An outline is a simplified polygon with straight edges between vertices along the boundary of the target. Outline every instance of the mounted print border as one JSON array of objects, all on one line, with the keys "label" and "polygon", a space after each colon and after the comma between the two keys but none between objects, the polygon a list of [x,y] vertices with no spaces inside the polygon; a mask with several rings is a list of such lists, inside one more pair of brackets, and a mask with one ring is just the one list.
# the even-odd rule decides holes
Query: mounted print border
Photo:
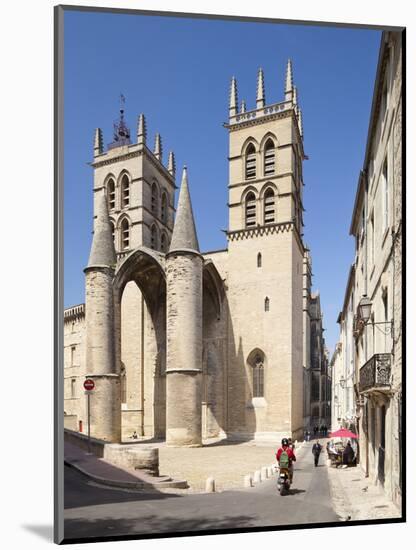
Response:
[{"label": "mounted print border", "polygon": [[405,260],[405,28],[72,6],[56,6],[55,19],[55,541],[59,544],[401,522],[406,521],[405,405]]}]

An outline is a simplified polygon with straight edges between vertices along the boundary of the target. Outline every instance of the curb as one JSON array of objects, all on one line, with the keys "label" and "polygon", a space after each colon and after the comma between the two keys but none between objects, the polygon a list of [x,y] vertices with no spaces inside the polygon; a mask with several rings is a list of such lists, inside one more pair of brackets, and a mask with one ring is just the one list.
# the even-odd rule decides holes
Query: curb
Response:
[{"label": "curb", "polygon": [[135,482],[127,481],[118,481],[105,478],[92,474],[88,472],[78,465],[64,459],[64,464],[74,469],[95,482],[113,487],[135,489],[140,489],[147,488],[151,489],[166,488],[179,488],[183,489],[190,488],[186,480],[180,480],[164,481],[153,483],[139,481]]}]

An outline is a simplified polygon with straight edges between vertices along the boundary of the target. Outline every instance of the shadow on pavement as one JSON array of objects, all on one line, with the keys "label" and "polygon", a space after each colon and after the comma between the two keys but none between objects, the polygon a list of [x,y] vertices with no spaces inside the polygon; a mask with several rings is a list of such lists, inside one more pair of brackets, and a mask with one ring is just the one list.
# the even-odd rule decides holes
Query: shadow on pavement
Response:
[{"label": "shadow on pavement", "polygon": [[66,509],[105,504],[110,504],[151,500],[175,498],[181,498],[181,495],[175,494],[164,493],[154,489],[147,488],[143,491],[106,486],[91,480],[77,471],[66,466],[64,481],[64,508]]},{"label": "shadow on pavement", "polygon": [[113,518],[92,520],[85,519],[65,519],[65,541],[76,540],[87,537],[110,537],[128,535],[147,535],[151,534],[158,535],[162,533],[167,534],[176,534],[181,532],[201,534],[205,531],[214,531],[226,529],[245,528],[249,527],[253,525],[254,516],[238,516],[204,519],[161,518],[155,514],[134,519],[111,519]]}]

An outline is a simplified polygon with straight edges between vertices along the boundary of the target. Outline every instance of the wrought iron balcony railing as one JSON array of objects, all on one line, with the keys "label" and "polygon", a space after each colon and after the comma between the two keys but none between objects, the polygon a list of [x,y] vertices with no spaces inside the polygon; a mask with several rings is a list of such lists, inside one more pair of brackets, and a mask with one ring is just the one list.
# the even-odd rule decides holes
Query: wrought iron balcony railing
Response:
[{"label": "wrought iron balcony railing", "polygon": [[387,353],[375,354],[360,368],[360,374],[359,389],[360,393],[374,390],[389,389],[391,384],[390,380],[391,372],[391,354]]}]

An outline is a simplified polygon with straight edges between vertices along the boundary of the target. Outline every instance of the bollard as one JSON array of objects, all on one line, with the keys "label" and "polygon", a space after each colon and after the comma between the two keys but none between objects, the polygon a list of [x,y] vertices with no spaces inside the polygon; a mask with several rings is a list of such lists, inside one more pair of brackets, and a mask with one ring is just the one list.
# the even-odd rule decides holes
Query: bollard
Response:
[{"label": "bollard", "polygon": [[252,477],[249,473],[248,475],[244,476],[244,487],[251,487],[253,486],[253,482]]},{"label": "bollard", "polygon": [[267,469],[268,477],[272,477],[273,473],[273,470],[271,466],[270,465]]},{"label": "bollard", "polygon": [[262,481],[266,479],[267,479],[268,476],[267,467],[262,467],[261,470],[261,479]]},{"label": "bollard", "polygon": [[262,481],[261,478],[261,472],[258,470],[254,472],[254,483],[260,483]]},{"label": "bollard", "polygon": [[213,477],[209,477],[206,481],[206,489],[205,489],[207,493],[214,492],[215,492],[215,480]]}]

